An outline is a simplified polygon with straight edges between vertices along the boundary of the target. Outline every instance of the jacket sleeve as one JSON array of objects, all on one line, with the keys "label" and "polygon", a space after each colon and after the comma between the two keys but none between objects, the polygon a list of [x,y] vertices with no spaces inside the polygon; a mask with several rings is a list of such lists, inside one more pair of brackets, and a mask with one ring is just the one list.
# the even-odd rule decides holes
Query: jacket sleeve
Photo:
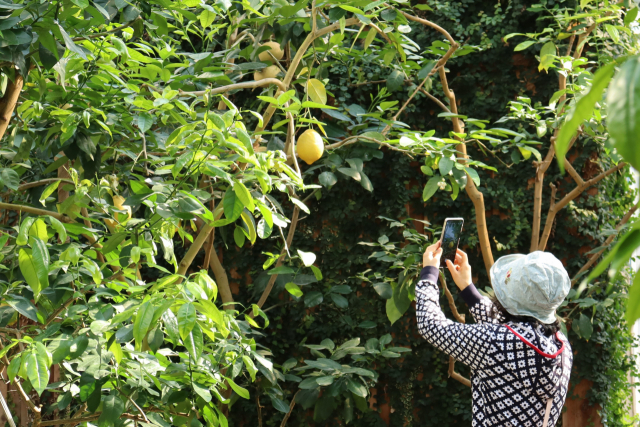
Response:
[{"label": "jacket sleeve", "polygon": [[471,284],[459,293],[467,305],[476,323],[483,323],[502,324],[506,320],[501,316],[495,317],[493,311],[494,305],[490,299],[481,295],[473,284]]},{"label": "jacket sleeve", "polygon": [[484,368],[497,350],[494,344],[496,329],[500,326],[491,324],[477,324],[469,325],[453,322],[445,317],[439,303],[439,291],[437,286],[438,268],[427,266],[422,269],[419,280],[416,286],[416,303],[418,330],[421,336],[441,351],[475,370]]}]

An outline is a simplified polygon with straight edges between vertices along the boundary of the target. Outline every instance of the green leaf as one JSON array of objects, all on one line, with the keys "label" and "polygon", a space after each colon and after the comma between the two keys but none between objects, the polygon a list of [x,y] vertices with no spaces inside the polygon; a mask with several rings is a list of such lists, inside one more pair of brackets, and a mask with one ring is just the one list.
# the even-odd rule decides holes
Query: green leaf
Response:
[{"label": "green leaf", "polygon": [[256,377],[257,369],[255,365],[251,359],[247,356],[243,354],[242,358],[246,368],[250,375],[252,379],[252,381],[255,381]]},{"label": "green leaf", "polygon": [[366,397],[367,395],[367,390],[365,386],[359,381],[356,380],[352,378],[348,378],[347,381],[347,388],[353,393],[358,396],[362,397]]},{"label": "green leaf", "polygon": [[84,9],[88,7],[89,5],[89,1],[87,0],[71,0],[71,2],[82,9]]},{"label": "green leaf", "polygon": [[20,369],[22,360],[21,359],[22,356],[18,355],[18,356],[12,359],[7,370],[7,375],[10,381],[13,381],[18,374],[19,370]]},{"label": "green leaf", "polygon": [[231,188],[228,188],[224,196],[223,200],[223,204],[224,214],[227,219],[234,221],[239,218],[245,206],[241,200],[237,195],[236,191],[242,191],[240,190],[235,190]]},{"label": "green leaf", "polygon": [[445,157],[441,157],[438,164],[439,170],[441,175],[444,176],[448,175],[452,168],[453,168],[454,162],[452,159]]},{"label": "green leaf", "polygon": [[[613,75],[615,63],[611,63],[599,69],[595,74],[590,88],[587,94],[578,100],[573,110],[570,114],[570,118],[562,125],[555,143],[559,169],[564,173],[564,162],[570,141],[574,136],[579,126],[584,122],[589,120],[592,116],[595,104],[602,99],[603,92],[608,85]],[[620,106],[628,103],[627,95],[633,91],[632,87],[626,86],[623,88],[613,85],[608,91],[607,100],[614,103],[614,109],[609,103],[609,109],[608,116],[609,120],[613,119],[614,123],[609,121],[609,128],[611,139],[615,140],[614,134],[619,135],[618,131],[613,124],[623,125],[625,129],[630,124],[624,124],[622,117],[616,117],[616,113],[622,113]],[[619,83],[631,83],[624,79]],[[622,110],[629,112],[628,108],[623,107]],[[625,97],[625,101],[620,99]]]},{"label": "green leaf", "polygon": [[640,170],[640,153],[637,140],[640,129],[640,56],[636,56],[627,60],[622,66],[609,87],[607,93],[607,126],[611,143],[619,154],[637,170]]},{"label": "green leaf", "polygon": [[115,394],[111,394],[102,398],[103,408],[101,415],[98,420],[98,427],[108,427],[116,425],[117,422],[124,411],[124,404],[122,400]]},{"label": "green leaf", "polygon": [[375,38],[377,33],[376,29],[372,28],[368,31],[368,32],[364,42],[364,50],[366,51]]},{"label": "green leaf", "polygon": [[308,214],[310,213],[310,211],[308,207],[301,201],[298,199],[294,197],[291,197],[291,199],[292,203],[299,207],[302,210]]},{"label": "green leaf", "polygon": [[135,347],[137,351],[140,351],[143,341],[148,331],[152,321],[155,309],[148,300],[147,302],[143,303],[138,310],[134,324],[133,330],[133,334],[135,341]]},{"label": "green leaf", "polygon": [[236,195],[240,200],[244,206],[252,213],[255,209],[255,205],[252,196],[249,191],[243,183],[239,181],[234,181],[233,189]]},{"label": "green leaf", "polygon": [[203,333],[199,325],[195,324],[189,332],[184,339],[185,346],[194,362],[198,363],[197,362],[201,356],[204,344],[203,343]]},{"label": "green leaf", "polygon": [[29,229],[29,236],[33,236],[38,238],[45,242],[48,240],[48,236],[46,224],[42,218],[38,218]]},{"label": "green leaf", "polygon": [[57,189],[61,182],[62,181],[55,181],[44,189],[41,195],[39,200],[42,205],[45,206],[45,200]]},{"label": "green leaf", "polygon": [[178,321],[179,333],[184,341],[190,333],[194,327],[196,323],[196,311],[194,305],[191,303],[187,303],[182,305],[178,311],[177,317]]},{"label": "green leaf", "polygon": [[87,60],[87,58],[85,54],[81,48],[77,46],[69,35],[64,29],[61,25],[58,24],[58,27],[63,37],[66,47],[71,51],[79,55],[82,59]]},{"label": "green leaf", "polygon": [[18,174],[13,169],[7,168],[3,168],[0,174],[0,178],[3,184],[7,186],[10,190],[17,191],[20,184],[20,179]]},{"label": "green leaf", "polygon": [[233,390],[241,397],[245,399],[249,399],[250,396],[248,390],[245,389],[239,386],[230,378],[226,378],[227,381]]},{"label": "green leaf", "polygon": [[331,292],[330,296],[334,303],[340,308],[347,308],[348,306],[348,300],[344,297],[341,295],[336,294]]},{"label": "green leaf", "polygon": [[619,30],[614,26],[609,24],[605,24],[605,28],[607,32],[611,37],[614,43],[618,44],[620,40]]},{"label": "green leaf", "polygon": [[337,177],[333,173],[329,171],[326,171],[321,173],[318,177],[320,184],[329,189],[330,188],[337,183]]},{"label": "green leaf", "polygon": [[35,297],[37,298],[44,287],[40,281],[39,274],[37,273],[37,269],[31,249],[20,249],[18,258],[19,262],[19,267],[25,280],[33,292]]},{"label": "green leaf", "polygon": [[233,236],[236,244],[241,249],[244,245],[246,236],[245,235],[241,227],[237,226],[235,227]]},{"label": "green leaf", "polygon": [[178,323],[177,319],[175,315],[171,310],[168,310],[163,313],[162,317],[165,327],[166,331],[174,345],[179,345],[180,341]]},{"label": "green leaf", "polygon": [[628,299],[625,316],[628,325],[634,325],[637,319],[640,318],[640,273],[636,271],[632,286],[630,287],[628,295]]},{"label": "green leaf", "polygon": [[514,48],[514,51],[520,51],[524,50],[530,46],[536,43],[535,39],[534,41],[526,41],[519,44]]},{"label": "green leaf", "polygon": [[403,85],[404,81],[404,75],[401,71],[397,70],[393,70],[387,78],[386,81],[386,85],[389,91],[393,92],[399,89]]},{"label": "green leaf", "polygon": [[297,284],[293,283],[294,282],[290,282],[285,285],[285,289],[291,294],[296,297],[300,298],[303,294],[303,293]]},{"label": "green leaf", "polygon": [[377,282],[379,283],[374,283],[373,286],[375,290],[381,298],[388,299],[392,298],[393,294],[393,290],[390,284],[386,282]]},{"label": "green leaf", "polygon": [[307,93],[310,98],[314,102],[324,105],[327,103],[327,95],[326,90],[324,84],[320,80],[316,79],[309,79],[307,86]]},{"label": "green leaf", "polygon": [[312,307],[322,303],[323,299],[323,296],[321,292],[316,291],[312,291],[312,292],[307,293],[304,298],[304,302],[306,307]]},{"label": "green leaf", "polygon": [[545,43],[541,49],[540,54],[540,63],[538,69],[540,71],[544,69],[546,73],[549,68],[553,63],[553,60],[556,54],[556,47],[553,42],[549,41],[549,42]]},{"label": "green leaf", "polygon": [[438,183],[442,181],[442,180],[441,176],[435,176],[431,178],[430,178],[424,188],[422,198],[423,196],[423,201],[426,201],[434,195],[438,188]]},{"label": "green leaf", "polygon": [[581,337],[588,341],[591,336],[593,331],[593,327],[590,318],[583,313],[581,313],[579,319],[577,320]]},{"label": "green leaf", "polygon": [[291,6],[284,6],[277,10],[277,13],[282,16],[286,18],[287,18],[294,15],[304,8],[310,0],[299,0],[295,5]]},{"label": "green leaf", "polygon": [[470,167],[465,167],[465,169],[467,173],[477,187],[478,186],[480,185],[480,179],[478,174],[476,170]]},{"label": "green leaf", "polygon": [[49,271],[49,255],[46,244],[38,237],[30,236],[29,241],[32,248],[32,255],[36,273],[41,286],[41,290],[47,288],[49,285],[48,275]]},{"label": "green leaf", "polygon": [[38,319],[36,307],[28,300],[26,298],[14,295],[9,296],[12,299],[7,299],[6,302],[8,304],[21,314],[26,317],[36,322],[43,323]]},{"label": "green leaf", "polygon": [[407,282],[406,280],[402,285],[398,285],[393,289],[393,293],[391,298],[386,301],[386,313],[391,324],[395,323],[407,310],[411,304],[411,300],[409,298]]},{"label": "green leaf", "polygon": [[21,223],[18,235],[16,239],[16,244],[20,246],[27,245],[28,241],[29,232],[31,227],[36,220],[36,218],[28,217]]},{"label": "green leaf", "polygon": [[47,361],[44,355],[39,352],[32,352],[26,355],[25,365],[28,378],[36,392],[40,396],[48,384],[49,378],[49,372],[47,366]]},{"label": "green leaf", "polygon": [[638,7],[631,8],[633,9],[628,10],[624,17],[624,24],[627,28],[628,27],[635,21],[638,14]]},{"label": "green leaf", "polygon": [[436,61],[430,60],[432,61],[429,61],[422,67],[418,73],[418,76],[417,76],[419,80],[424,80],[429,74],[435,66],[436,65]]},{"label": "green leaf", "polygon": [[112,235],[104,244],[101,251],[105,255],[116,250],[119,244],[123,242],[128,236],[128,232],[119,232]]},{"label": "green leaf", "polygon": [[153,124],[153,117],[150,113],[146,112],[142,111],[144,112],[140,112],[137,118],[137,125],[141,132],[145,133],[150,129]]}]

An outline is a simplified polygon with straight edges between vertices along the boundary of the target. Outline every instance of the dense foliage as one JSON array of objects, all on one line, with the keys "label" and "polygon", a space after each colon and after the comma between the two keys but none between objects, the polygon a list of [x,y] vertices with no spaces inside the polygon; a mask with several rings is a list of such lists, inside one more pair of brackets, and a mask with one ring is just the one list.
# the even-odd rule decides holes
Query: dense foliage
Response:
[{"label": "dense foliage", "polygon": [[[34,426],[76,415],[101,426],[120,425],[130,420],[158,425],[256,425],[382,424],[382,417],[366,402],[389,403],[391,425],[443,425],[470,421],[469,388],[448,377],[448,360],[417,336],[411,307],[412,289],[425,245],[437,237],[437,225],[453,212],[468,219],[463,246],[471,252],[479,286],[488,285],[485,268],[493,253],[528,252],[533,228],[532,161],[539,162],[569,110],[557,102],[563,96],[571,106],[592,85],[593,70],[629,51],[633,37],[624,6],[605,8],[550,1],[527,11],[527,3],[431,2],[427,5],[377,1],[199,1],[0,1],[2,88],[1,116],[4,199],[0,324],[3,343],[1,353],[11,381],[29,395]],[[617,281],[611,289],[598,283],[573,294],[566,305],[571,340],[582,349],[576,374],[596,382],[591,400],[602,405],[607,425],[620,425],[628,391],[622,380],[630,365],[625,355],[631,340],[624,327],[625,284]],[[597,111],[591,133],[586,130],[570,152],[572,166],[587,181],[607,169],[618,168],[599,182],[597,193],[574,199],[550,224],[547,248],[566,261],[572,275],[585,263],[575,254],[597,248],[633,202],[626,171],[606,145]],[[329,141],[318,163],[306,165],[296,158],[296,140],[309,127]],[[577,41],[584,34],[585,57],[566,68],[554,49],[564,49],[570,23]],[[550,163],[545,180],[556,183],[559,196],[570,193],[573,185]],[[269,39],[281,44],[283,56],[263,56]],[[529,33],[514,55],[508,34]],[[571,84],[559,95],[555,73],[565,72]],[[607,27],[586,30],[591,20],[607,15]],[[407,215],[429,220],[432,228],[417,229]],[[473,219],[485,220],[489,233],[479,232]],[[429,95],[444,101],[446,113]]]}]

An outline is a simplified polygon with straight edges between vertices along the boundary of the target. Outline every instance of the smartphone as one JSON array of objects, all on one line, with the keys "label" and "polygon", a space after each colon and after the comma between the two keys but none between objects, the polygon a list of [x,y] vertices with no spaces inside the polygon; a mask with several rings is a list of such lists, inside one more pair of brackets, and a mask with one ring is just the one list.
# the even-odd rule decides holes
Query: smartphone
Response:
[{"label": "smartphone", "polygon": [[443,252],[441,257],[440,268],[446,267],[446,260],[448,259],[454,262],[464,221],[463,218],[446,218],[444,223],[440,241]]}]

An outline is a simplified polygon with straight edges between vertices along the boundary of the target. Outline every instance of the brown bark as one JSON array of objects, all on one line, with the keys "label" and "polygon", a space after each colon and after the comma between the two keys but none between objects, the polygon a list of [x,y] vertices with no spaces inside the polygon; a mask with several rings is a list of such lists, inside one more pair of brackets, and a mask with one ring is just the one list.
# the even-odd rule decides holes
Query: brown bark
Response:
[{"label": "brown bark", "polygon": [[212,250],[211,259],[211,268],[214,274],[215,279],[223,304],[223,308],[227,310],[234,310],[233,297],[230,287],[228,276],[220,261],[216,252]]},{"label": "brown bark", "polygon": [[542,163],[536,163],[537,167],[534,188],[534,204],[533,211],[532,230],[530,252],[536,251],[538,248],[540,232],[541,211],[542,201],[542,188],[545,174],[551,163],[555,155],[555,147],[552,145]]},{"label": "brown bark", "polygon": [[10,122],[12,114],[19,98],[24,82],[22,75],[18,73],[16,73],[15,81],[10,81],[2,98],[0,98],[0,140],[4,135]]},{"label": "brown bark", "polygon": [[[490,242],[486,218],[484,198],[483,194],[477,188],[472,180],[468,177],[465,189],[474,206],[476,215],[476,225],[478,232],[478,237],[487,275],[490,279],[490,269],[494,262]],[[458,114],[456,101],[454,92],[449,89],[447,80],[444,68],[440,68],[439,73],[445,96],[449,99],[450,109],[453,114]],[[459,133],[463,133],[463,123],[458,117],[452,117],[454,132]],[[459,144],[456,149],[461,152],[462,156],[460,162],[464,164],[468,156],[465,144]],[[456,139],[461,140],[457,136]]]},{"label": "brown bark", "polygon": [[626,163],[622,162],[614,167],[587,181],[583,181],[582,184],[577,185],[572,191],[567,194],[557,203],[553,203],[549,210],[545,224],[545,227],[538,246],[538,250],[544,251],[546,247],[551,230],[556,214],[570,202],[580,195],[588,188],[595,184],[607,176],[618,171],[627,165]]},{"label": "brown bark", "polygon": [[[440,273],[439,278],[440,283],[445,292],[449,305],[454,317],[457,321],[461,323],[465,323],[465,316],[460,314],[458,311],[452,296],[447,286],[446,281],[444,274]],[[455,371],[455,359],[450,356],[449,361],[448,376],[456,380],[469,387],[471,386],[470,380],[464,377]]]}]

